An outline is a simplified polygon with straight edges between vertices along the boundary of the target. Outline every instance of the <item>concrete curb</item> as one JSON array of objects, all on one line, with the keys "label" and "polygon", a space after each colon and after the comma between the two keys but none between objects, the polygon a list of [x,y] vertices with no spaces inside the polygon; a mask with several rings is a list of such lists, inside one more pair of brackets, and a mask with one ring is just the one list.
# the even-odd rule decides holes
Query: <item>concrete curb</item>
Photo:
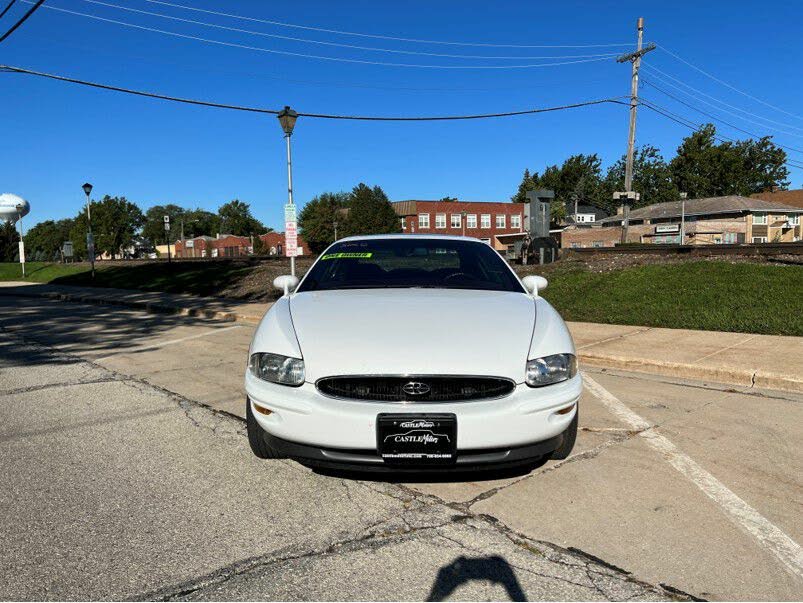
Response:
[{"label": "concrete curb", "polygon": [[724,367],[711,367],[689,364],[667,362],[599,354],[591,352],[578,352],[580,362],[596,367],[611,368],[703,381],[707,381],[747,388],[759,388],[799,392],[803,393],[803,379],[798,376],[792,376],[745,369],[735,369]]},{"label": "concrete curb", "polygon": [[[592,351],[578,351],[578,357],[581,363],[603,368],[610,368],[661,375],[671,377],[712,382],[746,388],[763,388],[803,393],[803,376],[793,376],[760,371],[657,361],[630,357],[599,354]],[[39,293],[31,291],[21,292],[5,291],[0,287],[0,294],[28,297],[45,298],[63,301],[125,307],[154,313],[203,318],[228,322],[243,322],[251,324],[258,324],[262,317],[230,312],[135,300],[127,300],[114,297],[100,297],[88,294],[77,294],[47,291]]]}]

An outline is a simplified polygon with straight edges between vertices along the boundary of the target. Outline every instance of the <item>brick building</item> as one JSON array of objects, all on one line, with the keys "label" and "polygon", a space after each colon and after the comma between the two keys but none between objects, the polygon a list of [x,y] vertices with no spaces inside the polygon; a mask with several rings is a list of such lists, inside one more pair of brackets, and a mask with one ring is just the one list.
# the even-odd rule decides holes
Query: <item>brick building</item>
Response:
[{"label": "brick building", "polygon": [[[730,196],[685,200],[685,240],[681,242],[681,220],[684,210],[682,201],[654,204],[630,212],[628,231],[628,243],[689,244],[693,245],[777,242],[792,242],[801,240],[801,217],[803,209],[776,202],[734,195]],[[618,214],[588,225],[576,225],[567,227],[562,233],[561,244],[562,248],[607,247],[614,246],[621,241],[623,216],[620,209]]]},{"label": "brick building", "polygon": [[498,250],[505,250],[507,245],[499,240],[497,236],[522,232],[524,228],[524,203],[496,202],[426,201],[418,200],[407,200],[392,203],[400,220],[403,233],[460,235],[479,238]]},{"label": "brick building", "polygon": [[[242,257],[254,254],[254,237],[249,237],[226,234],[219,234],[215,237],[207,236],[199,236],[176,242],[173,251],[175,257],[188,258],[209,258]],[[284,233],[270,232],[259,236],[265,247],[265,255],[284,255],[285,243]],[[298,236],[298,256],[305,255],[307,247],[302,237]]]}]

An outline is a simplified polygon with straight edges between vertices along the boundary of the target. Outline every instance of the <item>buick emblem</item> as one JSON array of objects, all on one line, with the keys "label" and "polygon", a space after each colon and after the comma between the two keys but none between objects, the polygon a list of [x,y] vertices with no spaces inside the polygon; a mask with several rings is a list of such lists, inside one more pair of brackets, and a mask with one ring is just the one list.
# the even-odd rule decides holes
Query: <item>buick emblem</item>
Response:
[{"label": "buick emblem", "polygon": [[402,389],[406,394],[416,396],[420,396],[429,393],[431,389],[429,385],[421,382],[411,381],[404,385]]}]

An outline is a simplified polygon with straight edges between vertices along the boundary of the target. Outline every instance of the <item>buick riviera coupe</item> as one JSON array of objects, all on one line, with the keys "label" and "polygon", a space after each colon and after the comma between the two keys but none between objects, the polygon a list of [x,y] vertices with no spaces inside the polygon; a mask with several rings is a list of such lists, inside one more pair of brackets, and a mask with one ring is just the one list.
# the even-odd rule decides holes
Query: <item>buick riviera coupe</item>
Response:
[{"label": "buick riviera coupe", "polygon": [[532,464],[544,459],[564,459],[570,454],[576,438],[581,381],[572,340],[563,319],[539,293],[548,283],[542,276],[528,276],[520,280],[504,259],[485,242],[463,237],[416,235],[377,235],[341,239],[322,253],[300,282],[295,276],[280,276],[273,283],[285,293],[264,316],[252,341],[245,378],[248,438],[254,454],[261,458],[292,458],[311,467],[356,469],[368,471],[455,471]]}]

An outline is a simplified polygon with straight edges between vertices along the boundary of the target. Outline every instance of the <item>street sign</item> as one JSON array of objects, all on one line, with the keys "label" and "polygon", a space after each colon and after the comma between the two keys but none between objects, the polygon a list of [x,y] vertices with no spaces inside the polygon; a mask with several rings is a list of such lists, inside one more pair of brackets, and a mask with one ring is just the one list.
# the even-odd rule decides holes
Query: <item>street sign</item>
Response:
[{"label": "street sign", "polygon": [[73,241],[66,241],[63,244],[62,251],[64,258],[73,258]]},{"label": "street sign", "polygon": [[89,259],[93,259],[95,255],[95,248],[93,235],[91,233],[87,233],[86,239],[87,243],[87,256]]},{"label": "street sign", "polygon": [[194,248],[194,241],[191,239],[187,239],[189,240],[184,241],[186,248]]},{"label": "street sign", "polygon": [[20,263],[23,264],[25,263],[25,256],[24,243],[21,239],[18,244],[19,250]]},{"label": "street sign", "polygon": [[170,222],[170,218],[169,215],[165,215],[164,214],[163,219],[165,223],[169,223]]},{"label": "street sign", "polygon": [[297,231],[296,208],[295,204],[285,204],[285,257],[295,257],[297,254]]}]

